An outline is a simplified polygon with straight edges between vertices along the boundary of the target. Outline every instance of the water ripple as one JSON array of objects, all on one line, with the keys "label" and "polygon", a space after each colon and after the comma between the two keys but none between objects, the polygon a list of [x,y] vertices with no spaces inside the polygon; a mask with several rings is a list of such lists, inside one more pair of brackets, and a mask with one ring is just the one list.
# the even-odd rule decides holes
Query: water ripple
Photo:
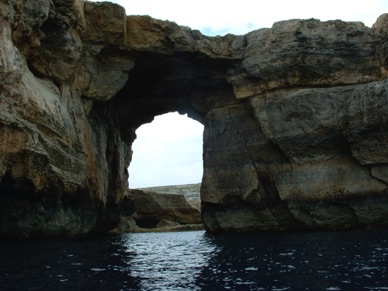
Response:
[{"label": "water ripple", "polygon": [[211,236],[204,232],[160,233],[127,234],[123,235],[64,240],[16,242],[0,242],[0,290],[175,290],[388,290],[388,230],[369,230],[363,231],[315,233],[248,234]]}]

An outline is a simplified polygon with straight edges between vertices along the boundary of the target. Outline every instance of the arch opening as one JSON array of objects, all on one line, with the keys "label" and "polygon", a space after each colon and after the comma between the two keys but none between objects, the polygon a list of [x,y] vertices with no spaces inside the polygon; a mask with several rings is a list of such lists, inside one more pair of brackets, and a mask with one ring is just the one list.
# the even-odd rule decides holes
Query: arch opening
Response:
[{"label": "arch opening", "polygon": [[200,123],[184,115],[174,112],[156,116],[153,122],[143,125],[137,129],[136,133],[137,137],[132,146],[133,155],[131,163],[129,167],[129,188],[135,188],[190,184],[196,184],[201,183],[203,172],[203,161],[202,157],[203,145],[203,134],[204,126]]},{"label": "arch opening", "polygon": [[[117,139],[112,139],[113,147],[126,144],[132,148],[120,147],[125,157],[125,161],[119,160],[121,168],[126,173],[118,179],[113,175],[110,179],[113,190],[112,201],[117,201],[117,196],[126,194],[116,190],[117,181],[123,181],[129,189],[134,213],[130,218],[137,222],[147,215],[145,226],[155,225],[155,221],[161,222],[159,213],[156,220],[152,220],[148,217],[157,213],[158,207],[166,201],[165,197],[159,199],[156,195],[143,194],[154,190],[148,189],[153,186],[187,184],[196,186],[194,192],[198,193],[195,201],[181,195],[171,199],[178,200],[182,198],[187,202],[179,201],[190,204],[181,211],[190,220],[175,219],[171,220],[182,225],[193,224],[200,224],[203,229],[202,206],[203,181],[208,184],[208,179],[203,179],[209,171],[208,152],[206,155],[204,147],[208,148],[208,138],[209,132],[208,115],[213,109],[231,105],[242,102],[235,98],[233,88],[226,78],[226,68],[236,60],[224,59],[209,60],[202,55],[192,55],[185,53],[179,53],[169,56],[139,54],[136,60],[136,66],[130,71],[128,79],[123,88],[108,102],[93,106],[102,116],[113,117],[112,125],[119,128],[119,134],[124,144],[117,143]],[[159,173],[151,173],[151,166],[156,165],[156,159],[149,154],[158,152],[150,149],[143,155],[136,147],[139,142],[142,129],[156,123],[160,115],[175,111],[188,116],[183,119],[200,127],[200,136],[197,149],[200,166],[194,173],[199,176],[197,180],[167,180],[171,177],[177,178],[183,174],[191,179],[194,167],[187,162],[178,162],[176,151],[168,155],[158,154],[171,162],[159,167]],[[139,184],[135,176],[141,173],[146,173],[149,181]],[[176,136],[176,132],[171,126],[160,127]],[[155,141],[149,141],[144,148],[155,146]],[[188,148],[184,147],[184,157],[190,156],[187,152]],[[172,169],[174,163],[178,168],[174,173]],[[183,120],[173,123],[182,126]],[[178,141],[172,142],[176,145],[182,144]],[[140,209],[142,204],[148,209]],[[138,162],[139,170],[134,168]],[[186,128],[184,132],[192,132]],[[159,128],[158,133],[164,133]],[[186,215],[188,209],[191,215]]]}]

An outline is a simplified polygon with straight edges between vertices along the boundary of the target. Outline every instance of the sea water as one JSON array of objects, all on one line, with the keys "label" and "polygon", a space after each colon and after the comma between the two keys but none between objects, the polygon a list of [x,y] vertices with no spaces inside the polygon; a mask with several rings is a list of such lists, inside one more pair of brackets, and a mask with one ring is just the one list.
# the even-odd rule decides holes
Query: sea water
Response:
[{"label": "sea water", "polygon": [[388,290],[388,229],[383,229],[337,232],[293,233],[275,233],[211,235],[203,231],[159,233],[139,233],[56,240],[6,241],[0,243],[0,290]]}]

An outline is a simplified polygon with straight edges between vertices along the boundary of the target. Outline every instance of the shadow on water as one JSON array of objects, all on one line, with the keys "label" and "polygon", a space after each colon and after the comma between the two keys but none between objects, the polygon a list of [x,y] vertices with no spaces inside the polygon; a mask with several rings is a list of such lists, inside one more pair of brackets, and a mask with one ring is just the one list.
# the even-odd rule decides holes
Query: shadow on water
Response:
[{"label": "shadow on water", "polygon": [[232,235],[217,236],[212,239],[218,250],[203,269],[197,285],[202,286],[235,290],[374,290],[388,290],[388,230],[370,230],[368,231],[328,232],[312,233],[288,233],[256,234],[242,234],[237,237]]},{"label": "shadow on water", "polygon": [[123,262],[123,257],[130,258],[130,254],[126,253],[121,247],[113,243],[116,239],[109,237],[91,237],[85,238],[62,240],[42,240],[7,242],[0,243],[0,290],[85,290],[102,290],[106,289],[117,290],[125,289],[134,290],[139,290],[138,280],[131,275],[129,265]]},{"label": "shadow on water", "polygon": [[93,237],[63,240],[0,242],[0,290],[122,290],[303,290],[388,290],[388,229],[375,230],[339,232],[220,235],[214,236],[201,231],[172,233],[140,233],[101,237]]}]

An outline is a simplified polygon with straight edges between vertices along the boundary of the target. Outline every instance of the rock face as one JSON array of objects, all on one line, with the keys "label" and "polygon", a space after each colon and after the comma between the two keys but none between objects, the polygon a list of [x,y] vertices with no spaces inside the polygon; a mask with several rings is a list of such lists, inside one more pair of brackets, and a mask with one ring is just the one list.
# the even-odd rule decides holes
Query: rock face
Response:
[{"label": "rock face", "polygon": [[200,210],[201,199],[200,198],[200,193],[201,183],[196,183],[198,184],[188,184],[176,185],[164,186],[160,186],[145,188],[141,188],[138,190],[157,192],[157,193],[168,194],[174,194],[183,195],[188,202]]},{"label": "rock face", "polygon": [[144,16],[127,16],[123,8],[111,3],[92,3],[81,0],[12,0],[0,0],[0,237],[26,237],[46,235],[71,235],[94,232],[107,232],[119,223],[123,204],[127,213],[135,210],[128,189],[128,168],[132,155],[131,147],[137,128],[160,114],[173,111],[184,113],[205,125],[204,140],[204,173],[201,191],[202,215],[206,228],[210,231],[278,230],[299,229],[338,229],[388,225],[388,125],[386,114],[388,107],[388,15],[382,15],[371,29],[357,22],[306,20],[292,20],[275,23],[272,28],[261,29],[242,36],[207,37],[194,30]]},{"label": "rock face", "polygon": [[200,211],[188,202],[183,195],[173,194],[165,194],[149,191],[135,190],[131,190],[132,197],[134,198],[135,208],[136,210],[135,219],[138,226],[144,228],[154,228],[162,221],[168,221],[175,222],[179,224],[201,224],[202,222]]}]

